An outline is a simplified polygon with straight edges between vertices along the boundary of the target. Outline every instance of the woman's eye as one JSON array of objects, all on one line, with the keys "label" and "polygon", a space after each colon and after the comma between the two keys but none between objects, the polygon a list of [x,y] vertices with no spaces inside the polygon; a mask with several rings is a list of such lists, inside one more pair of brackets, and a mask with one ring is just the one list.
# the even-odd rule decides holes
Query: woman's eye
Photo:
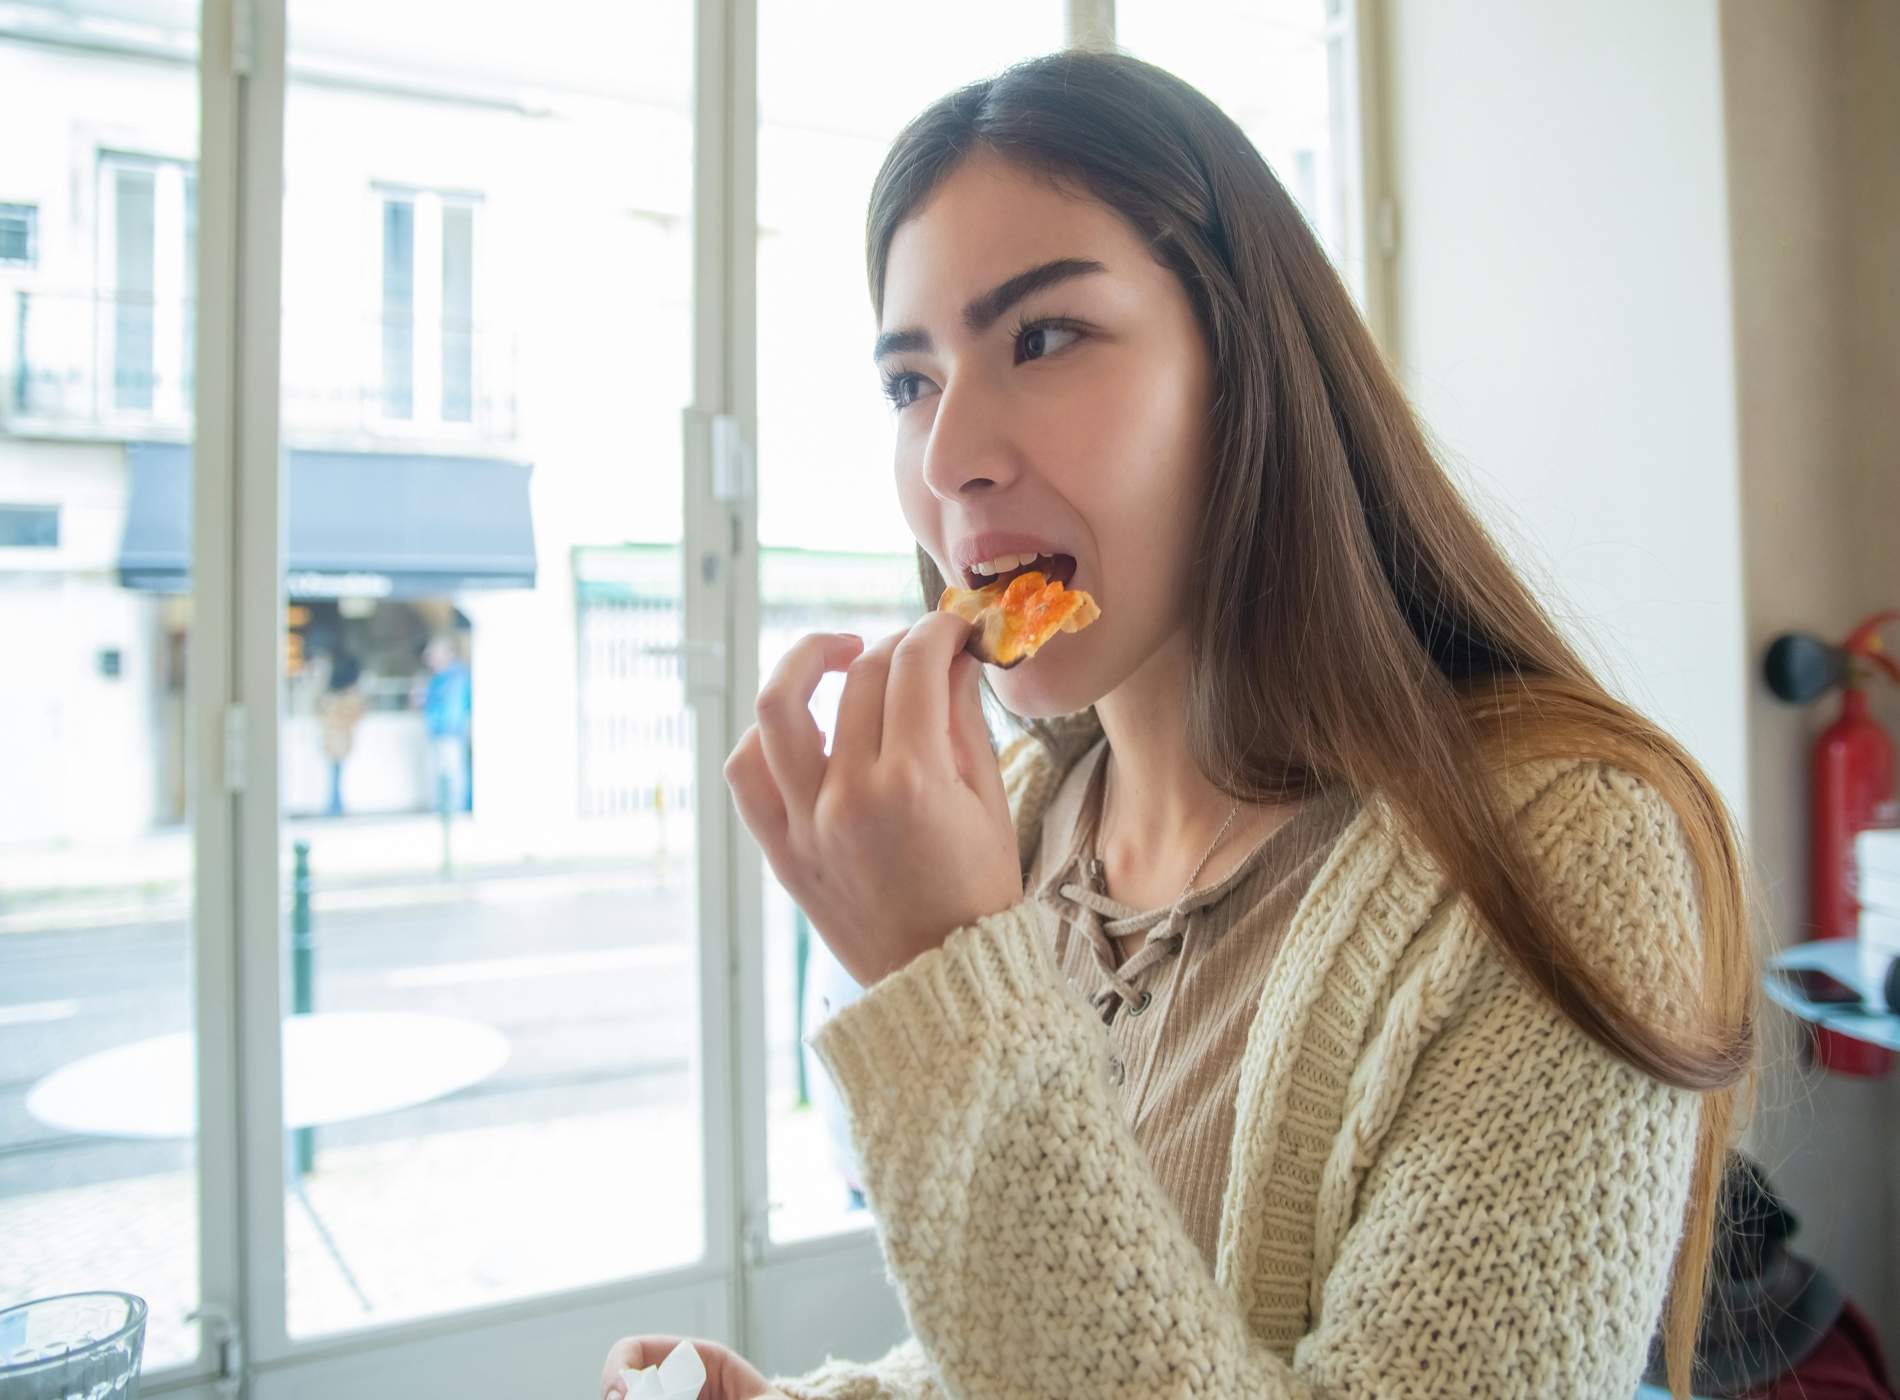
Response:
[{"label": "woman's eye", "polygon": [[[1066,348],[1084,333],[1079,329],[1055,322],[1040,322],[1027,325],[1014,332],[1017,363],[1043,358]],[[931,381],[915,372],[898,371],[883,375],[883,392],[894,410],[902,410],[917,402]]]},{"label": "woman's eye", "polygon": [[905,372],[884,376],[884,392],[894,409],[902,409],[915,402],[921,390],[917,387],[922,377],[913,373]]},{"label": "woman's eye", "polygon": [[1019,359],[1040,358],[1064,348],[1071,342],[1060,338],[1077,336],[1079,332],[1053,323],[1030,326],[1018,336]]}]

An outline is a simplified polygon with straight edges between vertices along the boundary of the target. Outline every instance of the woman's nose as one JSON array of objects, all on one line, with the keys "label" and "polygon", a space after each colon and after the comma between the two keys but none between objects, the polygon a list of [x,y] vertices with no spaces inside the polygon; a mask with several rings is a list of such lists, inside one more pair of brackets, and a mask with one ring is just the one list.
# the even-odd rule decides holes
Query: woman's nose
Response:
[{"label": "woman's nose", "polygon": [[947,501],[960,500],[979,492],[1006,486],[1019,471],[1004,406],[967,381],[943,392],[939,397],[924,454],[923,479],[935,496]]}]

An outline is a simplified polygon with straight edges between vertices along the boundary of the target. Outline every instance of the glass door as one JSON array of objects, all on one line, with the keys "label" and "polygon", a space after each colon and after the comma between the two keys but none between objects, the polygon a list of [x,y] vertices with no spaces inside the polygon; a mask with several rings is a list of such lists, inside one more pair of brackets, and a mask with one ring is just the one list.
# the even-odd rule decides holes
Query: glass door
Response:
[{"label": "glass door", "polygon": [[[959,7],[954,25],[928,10],[900,10],[852,0],[822,6],[760,5],[757,34],[757,292],[758,546],[756,676],[767,676],[792,642],[808,631],[852,631],[872,642],[915,621],[923,613],[913,539],[900,513],[891,471],[894,421],[869,356],[876,329],[865,281],[863,235],[867,198],[885,151],[906,122],[938,96],[1025,57],[1063,47],[1068,19],[1062,0],[988,0]],[[902,1332],[902,1316],[884,1279],[840,1104],[822,1063],[804,1042],[819,1023],[860,991],[761,861],[763,894],[759,954],[741,965],[761,967],[763,1015],[748,1029],[747,1065],[761,1064],[745,1158],[755,1246],[750,1315],[763,1364],[801,1364],[814,1330],[840,1356],[880,1350]],[[844,678],[832,674],[819,685],[812,708],[828,737]]]},{"label": "glass door", "polygon": [[[854,631],[870,642],[910,625],[922,612],[913,539],[899,510],[891,471],[893,419],[869,357],[876,330],[865,282],[863,232],[867,197],[884,154],[904,124],[937,96],[1022,58],[1062,47],[1067,17],[1061,0],[996,0],[960,7],[956,25],[867,3],[828,5],[823,26],[798,6],[770,5],[760,8],[758,151],[759,674],[766,677],[796,638],[810,631]],[[770,1239],[778,1245],[869,1226],[837,1099],[803,1036],[858,991],[767,870],[765,909]],[[813,704],[828,737],[844,677],[833,674],[820,685]],[[841,62],[856,75],[849,85],[832,81]]]},{"label": "glass door", "polygon": [[269,789],[250,787],[253,880],[277,877],[271,981],[246,987],[257,1026],[245,1041],[274,1064],[245,1102],[253,1118],[282,1125],[246,1162],[274,1207],[250,1219],[260,1395],[420,1393],[583,1393],[613,1336],[635,1329],[728,1335],[732,1250],[722,1137],[725,1062],[705,1049],[727,1026],[704,1009],[723,994],[723,961],[702,937],[700,824],[706,739],[689,696],[682,415],[691,401],[695,265],[695,16],[692,4],[509,7],[290,0],[283,13],[281,208],[251,210],[261,238],[280,230],[275,449],[257,486],[275,499],[280,546],[245,635],[275,666],[247,671],[247,703],[268,716]]},{"label": "glass door", "polygon": [[8,4],[0,18],[0,128],[18,134],[0,153],[0,775],[0,1241],[0,1303],[105,1287],[137,1293],[149,1303],[144,1367],[151,1386],[206,1372],[194,1313],[210,1298],[230,1299],[228,1104],[196,1113],[200,1072],[219,1072],[229,1009],[199,995],[225,966],[217,900],[200,900],[200,876],[221,866],[199,823],[218,819],[200,774],[216,771],[186,699],[193,651],[220,645],[219,620],[194,617],[203,592],[193,564],[193,518],[210,489],[194,469],[200,132],[199,9],[194,0]]},{"label": "glass door", "polygon": [[1365,307],[1369,276],[1363,225],[1365,204],[1359,140],[1358,5],[1342,0],[1117,0],[1113,26],[1122,49],[1179,75],[1219,104],[1246,132],[1303,211],[1355,298]]},{"label": "glass door", "polygon": [[[802,1040],[856,991],[756,857],[719,778],[759,682],[794,636],[819,628],[883,635],[920,615],[912,544],[889,477],[891,420],[871,366],[861,227],[872,175],[902,123],[950,87],[1061,44],[1081,13],[1102,33],[1111,8],[1086,0],[966,5],[953,26],[859,3],[559,0],[521,12],[442,0],[25,0],[0,7],[0,121],[40,134],[0,152],[0,659],[0,1300],[112,1285],[149,1299],[148,1389],[197,1396],[241,1348],[204,1347],[194,1312],[241,1346],[251,1397],[587,1394],[608,1340],[630,1331],[723,1337],[769,1371],[878,1350],[901,1332],[827,1077]],[[1317,144],[1311,103],[1258,125],[1263,149],[1297,126],[1326,207],[1352,143]],[[1302,73],[1337,48],[1340,5],[1297,10]],[[1129,9],[1131,37],[1182,65],[1197,56]],[[839,678],[815,702],[829,729]]]},{"label": "glass door", "polygon": [[[762,4],[757,15],[756,406],[758,453],[756,602],[745,607],[756,627],[756,675],[737,668],[740,691],[749,695],[797,637],[809,631],[855,631],[871,642],[922,616],[914,541],[900,513],[891,472],[894,420],[868,355],[876,332],[866,287],[863,243],[867,201],[878,167],[903,124],[952,88],[1068,42],[1109,43],[1174,69],[1232,112],[1303,204],[1356,291],[1365,281],[1359,173],[1357,7],[1348,0],[1211,0],[1204,4],[1012,0],[964,5],[947,26],[938,14],[842,0],[819,7]],[[748,1317],[756,1361],[772,1369],[814,1361],[814,1338],[835,1355],[874,1356],[905,1330],[872,1235],[841,1104],[821,1063],[805,1042],[815,1027],[860,992],[761,860],[757,917],[743,922],[742,964],[758,1014],[741,1020],[747,1081],[744,1163],[748,1229]],[[828,743],[843,676],[822,681],[812,707]]]}]

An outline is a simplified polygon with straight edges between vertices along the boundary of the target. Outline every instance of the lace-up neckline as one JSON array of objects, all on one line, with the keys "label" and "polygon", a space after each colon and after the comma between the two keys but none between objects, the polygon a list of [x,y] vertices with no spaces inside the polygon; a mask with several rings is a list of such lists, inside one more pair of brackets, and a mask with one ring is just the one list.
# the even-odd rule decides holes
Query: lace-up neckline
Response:
[{"label": "lace-up neckline", "polygon": [[[1113,1020],[1121,1004],[1144,1008],[1151,993],[1140,985],[1154,966],[1181,955],[1200,914],[1218,905],[1232,889],[1254,872],[1265,853],[1278,849],[1326,794],[1316,795],[1258,841],[1233,870],[1218,881],[1195,890],[1177,904],[1138,911],[1106,893],[1104,864],[1093,855],[1104,795],[1108,748],[1105,738],[1095,744],[1091,768],[1066,860],[1039,887],[1038,899],[1066,919],[1087,942],[1104,983],[1089,999],[1106,1024]],[[1148,938],[1119,966],[1116,940],[1145,932]]]}]

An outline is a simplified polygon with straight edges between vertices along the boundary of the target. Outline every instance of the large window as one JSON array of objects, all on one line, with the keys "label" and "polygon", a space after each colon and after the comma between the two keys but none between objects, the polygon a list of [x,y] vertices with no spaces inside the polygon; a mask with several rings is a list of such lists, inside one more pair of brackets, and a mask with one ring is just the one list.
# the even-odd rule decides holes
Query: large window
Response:
[{"label": "large window", "polygon": [[[814,83],[836,34],[792,7],[764,6],[760,39],[759,223],[760,675],[767,675],[791,642],[808,630],[854,631],[873,641],[921,615],[913,543],[899,512],[891,474],[892,419],[867,366],[874,331],[863,270],[864,199],[889,141],[929,99],[1018,58],[1060,47],[1066,19],[1060,4],[963,6],[956,26],[932,25],[912,42],[880,7],[845,3],[828,7],[832,23],[848,33],[880,32],[903,52],[901,61],[861,63],[853,84]],[[1114,10],[1117,45],[1183,75],[1224,105],[1259,146],[1353,281],[1356,244],[1346,215],[1349,168],[1337,89],[1348,34],[1340,0],[1119,0]],[[770,1214],[772,1239],[786,1242],[868,1225],[841,1105],[804,1037],[860,991],[767,871],[765,942],[769,1046]],[[820,685],[814,704],[828,729],[844,679],[833,674]]]},{"label": "large window", "polygon": [[[200,1201],[229,1189],[229,1156],[214,1145],[231,1105],[212,1110],[208,1135],[194,1111],[193,1047],[229,1008],[203,1008],[194,984],[208,950],[196,942],[193,750],[185,706],[187,654],[198,641],[196,579],[182,554],[159,590],[128,579],[126,517],[138,492],[135,457],[124,438],[162,434],[186,462],[192,437],[193,201],[199,134],[195,4],[171,5],[144,30],[166,57],[90,53],[82,40],[103,7],[14,5],[0,31],[0,129],[19,134],[0,157],[0,191],[27,197],[0,207],[0,633],[8,653],[0,683],[0,1184],[0,1304],[87,1288],[124,1288],[148,1298],[147,1374],[165,1377],[198,1362],[201,1337],[187,1315],[232,1282],[202,1267]],[[187,465],[174,481],[186,510],[194,485]]]},{"label": "large window", "polygon": [[[814,5],[568,0],[522,10],[444,0],[254,0],[234,35],[223,3],[201,73],[197,7],[172,0],[28,0],[0,7],[0,130],[65,132],[0,157],[0,627],[10,659],[0,709],[0,1303],[82,1288],[129,1288],[150,1302],[147,1387],[201,1395],[242,1357],[252,1397],[584,1394],[608,1339],[628,1330],[720,1336],[772,1371],[888,1344],[903,1321],[876,1254],[839,1103],[804,1038],[858,991],[752,853],[719,779],[762,675],[805,630],[894,631],[920,615],[913,550],[891,481],[892,419],[872,368],[861,236],[870,181],[901,124],[953,86],[1062,45],[1096,2],[983,0],[943,14],[839,0]],[[1124,42],[1199,81],[1237,113],[1343,260],[1353,256],[1350,143],[1339,136],[1340,2],[1164,6],[1118,0]],[[828,728],[841,681],[830,677],[814,703]]]},{"label": "large window", "polygon": [[1357,134],[1355,54],[1349,0],[1116,0],[1115,23],[1119,46],[1186,79],[1211,97],[1244,129],[1304,212],[1361,304],[1365,301],[1365,255],[1358,211],[1361,205]]},{"label": "large window", "polygon": [[[292,646],[280,716],[282,861],[307,890],[283,923],[285,990],[299,1029],[335,1054],[362,1037],[387,1038],[394,1094],[361,1093],[334,1122],[285,1117],[292,1174],[283,1202],[288,1330],[293,1341],[689,1267],[705,1258],[694,776],[692,719],[681,684],[681,415],[688,401],[692,227],[692,14],[686,6],[571,6],[558,26],[539,10],[290,2],[284,218],[285,337],[301,341],[282,387],[287,523],[283,589]],[[315,387],[347,384],[369,342],[380,354],[379,413],[349,426],[304,412]],[[601,732],[637,736],[615,747],[624,804],[605,805],[582,755]],[[287,1094],[300,1043],[285,1036]],[[518,255],[487,261],[489,241]]]},{"label": "large window", "polygon": [[[863,272],[863,221],[870,185],[891,139],[929,99],[1022,58],[1062,47],[1066,19],[1060,0],[993,0],[961,7],[952,26],[855,0],[828,6],[828,23],[817,25],[798,7],[766,5],[761,9],[758,244],[760,637],[759,674],[767,676],[787,647],[807,630],[855,630],[870,642],[915,620],[921,611],[912,540],[898,507],[891,470],[892,420],[868,364],[875,332]],[[768,872],[765,939],[770,1046],[770,1226],[776,1242],[869,1225],[840,1106],[823,1068],[801,1039],[858,991]],[[840,33],[858,35],[866,46],[849,84],[813,81],[832,63]],[[829,726],[843,681],[837,674],[821,682],[815,703]]]}]

